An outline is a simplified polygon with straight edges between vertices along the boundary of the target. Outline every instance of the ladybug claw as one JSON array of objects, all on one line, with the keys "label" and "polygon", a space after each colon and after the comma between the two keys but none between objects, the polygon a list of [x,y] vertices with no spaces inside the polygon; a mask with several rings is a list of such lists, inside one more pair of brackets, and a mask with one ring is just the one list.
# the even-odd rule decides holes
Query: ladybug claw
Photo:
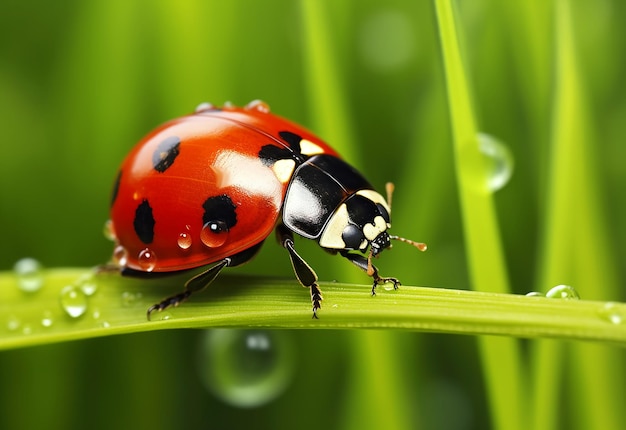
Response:
[{"label": "ladybug claw", "polygon": [[160,306],[157,304],[155,304],[148,308],[146,315],[148,321],[151,321],[151,314],[156,310],[161,311]]},{"label": "ladybug claw", "polygon": [[312,319],[319,319],[317,315],[317,310],[322,308],[321,307],[321,302],[323,299],[321,291],[317,285],[318,284],[314,284],[310,287],[311,291],[311,299],[313,307],[313,312]]},{"label": "ladybug claw", "polygon": [[172,306],[178,306],[182,302],[186,300],[191,294],[191,290],[185,290],[185,291],[176,295],[167,298],[157,304],[155,304],[148,308],[147,313],[147,317],[148,321],[151,321],[151,314],[155,311],[160,312]]},{"label": "ladybug claw", "polygon": [[401,283],[397,278],[389,277],[384,278],[380,277],[376,278],[375,279],[372,288],[371,292],[372,296],[376,296],[376,289],[378,285],[380,285],[388,283],[393,283],[393,286],[394,290],[398,290],[401,285]]}]

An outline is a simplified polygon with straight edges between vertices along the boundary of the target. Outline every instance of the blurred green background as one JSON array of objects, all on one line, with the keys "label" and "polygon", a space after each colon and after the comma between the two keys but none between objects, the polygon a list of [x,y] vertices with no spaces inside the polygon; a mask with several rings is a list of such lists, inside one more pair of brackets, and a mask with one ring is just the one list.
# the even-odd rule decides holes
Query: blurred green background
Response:
[{"label": "blurred green background", "polygon": [[[400,244],[380,259],[379,268],[408,284],[462,289],[469,288],[443,75],[434,9],[431,1],[369,0],[317,1],[112,0],[4,1],[0,18],[0,115],[3,153],[0,157],[0,270],[10,270],[20,257],[34,257],[46,267],[91,266],[107,261],[112,245],[101,234],[108,210],[112,182],[122,158],[145,133],[166,120],[191,112],[201,102],[244,104],[256,98],[268,102],[274,112],[307,126],[332,144],[382,191],[385,181],[394,181],[394,233],[430,244],[425,255]],[[476,429],[492,428],[479,350],[471,337],[386,332],[308,331],[255,333],[239,340],[258,339],[263,366],[251,370],[244,357],[251,352],[234,347],[224,365],[203,347],[213,335],[198,331],[177,331],[112,337],[0,353],[0,428],[214,428],[401,428]],[[513,154],[515,169],[511,180],[495,197],[513,292],[545,291],[554,285],[538,285],[550,173],[552,101],[555,71],[554,10],[552,2],[481,0],[459,3],[458,18],[481,130],[503,142]],[[607,254],[620,282],[625,276],[621,246],[626,241],[625,204],[622,187],[626,180],[626,93],[624,89],[626,3],[615,0],[571,1],[577,54],[594,138],[592,165],[600,173],[596,195],[601,219],[610,233]],[[228,363],[262,377],[285,367],[284,382],[273,382],[276,397],[260,395],[255,407],[245,407],[219,397],[224,388],[207,389],[203,381],[206,367],[219,374]],[[322,279],[366,283],[366,278],[346,262],[323,253],[315,244],[302,240],[297,244]],[[585,409],[575,391],[591,389],[565,377],[554,390],[569,390],[567,397],[552,396],[557,428],[589,428],[571,409]],[[270,239],[259,256],[238,273],[293,277],[286,253]],[[626,300],[623,286],[606,298],[593,283],[574,285],[584,299]],[[331,57],[322,75],[312,37],[328,41]],[[607,347],[611,360],[624,362],[624,350]],[[617,388],[626,384],[623,372],[613,382]],[[532,351],[536,342],[524,342],[524,351]]]}]

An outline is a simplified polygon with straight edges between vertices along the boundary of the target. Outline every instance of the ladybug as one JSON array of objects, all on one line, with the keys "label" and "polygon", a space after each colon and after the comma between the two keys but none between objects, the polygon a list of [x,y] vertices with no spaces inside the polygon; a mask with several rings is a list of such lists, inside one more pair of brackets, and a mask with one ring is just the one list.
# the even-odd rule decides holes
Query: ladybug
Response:
[{"label": "ladybug", "polygon": [[381,276],[370,260],[391,245],[391,239],[405,241],[425,251],[426,245],[390,235],[387,230],[391,227],[390,202],[381,196],[359,172],[340,158],[336,151],[304,128],[271,113],[264,102],[254,101],[242,108],[227,104],[220,108],[207,104],[200,105],[193,114],[169,121],[150,133],[134,147],[123,162],[114,183],[108,227],[115,244],[113,260],[123,275],[144,276],[179,272],[206,266],[206,270],[188,279],[183,291],[149,307],[147,315],[179,304],[211,283],[225,267],[234,267],[249,261],[259,250],[265,239],[275,230],[280,243],[287,251],[298,281],[310,290],[314,319],[321,306],[322,294],[314,271],[295,249],[294,234],[316,241],[327,251],[340,254],[373,278],[372,295],[379,284],[392,283],[396,289],[401,283],[395,278]]}]

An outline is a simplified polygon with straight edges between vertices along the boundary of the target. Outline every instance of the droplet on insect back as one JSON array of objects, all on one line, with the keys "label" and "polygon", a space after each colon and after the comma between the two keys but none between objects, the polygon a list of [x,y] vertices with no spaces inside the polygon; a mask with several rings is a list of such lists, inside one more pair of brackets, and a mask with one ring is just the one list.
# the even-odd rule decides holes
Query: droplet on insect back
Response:
[{"label": "droplet on insect back", "polygon": [[30,293],[38,291],[42,287],[44,280],[41,265],[38,261],[32,258],[22,258],[15,263],[14,267],[14,271],[17,276],[18,286],[22,291]]},{"label": "droplet on insect back", "polygon": [[204,225],[201,231],[200,237],[203,244],[210,248],[216,248],[222,246],[227,241],[228,237],[228,232],[222,222],[218,221],[211,221],[204,224]]},{"label": "droplet on insect back", "polygon": [[512,175],[514,167],[514,161],[513,156],[509,148],[501,142],[492,136],[484,133],[479,133],[478,136],[479,147],[481,152],[485,157],[485,164],[487,176],[487,185],[489,190],[493,191],[497,191],[503,188],[509,181]]},{"label": "droplet on insect back", "polygon": [[116,246],[113,252],[113,259],[116,264],[120,266],[124,266],[127,264],[128,252],[123,246],[119,245],[117,246]]},{"label": "droplet on insect back", "polygon": [[214,109],[215,107],[214,105],[208,102],[205,102],[201,103],[196,107],[195,112],[198,113],[205,111]]},{"label": "droplet on insect back", "polygon": [[254,100],[250,102],[245,106],[245,109],[250,110],[256,111],[264,113],[269,113],[270,111],[270,107],[266,102],[259,100]]},{"label": "droplet on insect back", "polygon": [[154,252],[148,248],[146,248],[139,252],[138,259],[138,263],[141,268],[146,271],[149,272],[153,271],[156,266],[157,262],[157,258]]},{"label": "droplet on insect back", "polygon": [[103,230],[104,237],[111,241],[115,241],[116,240],[116,236],[113,223],[112,220],[107,220],[104,225]]},{"label": "droplet on insect back", "polygon": [[546,294],[546,298],[570,299],[580,299],[578,292],[572,287],[568,285],[557,285],[549,290]]},{"label": "droplet on insect back", "polygon": [[63,309],[71,318],[77,318],[83,315],[87,309],[87,298],[81,289],[69,284],[60,291],[60,301]]},{"label": "droplet on insect back", "polygon": [[190,233],[188,232],[181,232],[178,237],[177,242],[178,247],[181,249],[186,250],[190,248],[192,244],[192,238]]},{"label": "droplet on insect back", "polygon": [[257,407],[272,401],[283,392],[292,379],[294,363],[293,344],[287,332],[278,331],[222,329],[207,330],[202,340],[199,367],[202,379],[208,389],[217,397],[234,406],[244,408]]}]

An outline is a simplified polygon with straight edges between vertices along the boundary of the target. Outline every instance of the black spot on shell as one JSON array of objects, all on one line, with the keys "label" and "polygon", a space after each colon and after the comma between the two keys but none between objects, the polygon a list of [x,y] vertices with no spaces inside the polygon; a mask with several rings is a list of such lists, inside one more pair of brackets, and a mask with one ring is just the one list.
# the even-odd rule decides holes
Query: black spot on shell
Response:
[{"label": "black spot on shell", "polygon": [[233,228],[237,222],[237,216],[235,211],[236,207],[231,198],[228,195],[224,194],[207,198],[203,205],[204,210],[203,219],[203,224],[214,222],[223,222],[227,229]]},{"label": "black spot on shell", "polygon": [[122,173],[122,171],[120,170],[115,180],[112,192],[111,201],[111,207],[114,204],[118,194],[121,179]]},{"label": "black spot on shell", "polygon": [[154,169],[160,173],[165,172],[172,165],[179,154],[180,138],[176,136],[170,136],[161,142],[153,153],[153,163]]},{"label": "black spot on shell", "polygon": [[144,244],[148,244],[152,242],[154,238],[154,232],[155,220],[153,216],[153,212],[148,200],[144,199],[141,204],[139,204],[135,212],[135,216],[133,224],[136,233],[139,238]]},{"label": "black spot on shell", "polygon": [[300,142],[302,139],[302,137],[292,132],[288,131],[280,131],[278,134],[282,140],[289,144],[291,150],[297,154],[301,154],[301,149]]},{"label": "black spot on shell", "polygon": [[264,165],[271,166],[279,160],[286,159],[293,159],[297,165],[301,164],[309,157],[302,155],[300,143],[302,137],[289,131],[279,131],[279,136],[284,142],[288,144],[289,149],[275,145],[266,145],[261,148],[258,155]]},{"label": "black spot on shell", "polygon": [[265,166],[271,166],[279,160],[284,159],[290,159],[294,158],[293,153],[289,150],[283,147],[272,145],[266,145],[261,148],[258,155],[261,161]]}]

